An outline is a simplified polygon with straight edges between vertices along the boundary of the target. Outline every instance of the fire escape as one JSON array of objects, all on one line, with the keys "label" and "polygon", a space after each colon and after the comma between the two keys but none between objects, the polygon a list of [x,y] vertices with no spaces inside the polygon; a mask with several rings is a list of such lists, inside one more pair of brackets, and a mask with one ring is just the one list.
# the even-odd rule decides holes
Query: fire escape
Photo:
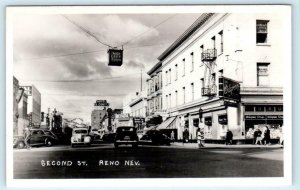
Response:
[{"label": "fire escape", "polygon": [[204,51],[203,51],[201,55],[201,60],[204,64],[205,65],[204,72],[204,85],[202,88],[202,96],[206,96],[211,97],[215,96],[217,94],[216,77],[215,72],[214,74],[214,69],[216,65],[215,61],[216,61],[217,54],[217,50],[215,49],[208,49]]}]

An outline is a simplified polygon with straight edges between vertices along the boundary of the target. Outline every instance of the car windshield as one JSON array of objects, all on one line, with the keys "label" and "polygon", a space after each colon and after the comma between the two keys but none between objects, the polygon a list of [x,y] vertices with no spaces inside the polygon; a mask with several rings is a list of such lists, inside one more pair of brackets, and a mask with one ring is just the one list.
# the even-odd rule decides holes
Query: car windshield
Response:
[{"label": "car windshield", "polygon": [[75,130],[74,133],[78,134],[83,133],[87,133],[87,130]]},{"label": "car windshield", "polygon": [[134,132],[135,130],[135,128],[133,127],[119,127],[117,130],[117,132]]}]

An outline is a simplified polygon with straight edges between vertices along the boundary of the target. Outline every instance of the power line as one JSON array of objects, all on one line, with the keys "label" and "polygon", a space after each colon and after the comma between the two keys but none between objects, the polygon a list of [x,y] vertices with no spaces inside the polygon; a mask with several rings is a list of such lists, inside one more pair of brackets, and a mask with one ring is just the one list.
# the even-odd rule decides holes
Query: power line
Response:
[{"label": "power line", "polygon": [[23,81],[26,82],[30,81],[41,82],[59,82],[63,83],[80,82],[99,82],[107,80],[122,78],[130,76],[140,75],[140,71],[139,73],[135,73],[124,75],[112,77],[103,78],[99,79],[95,79],[79,80],[22,80],[23,83]]},{"label": "power line", "polygon": [[83,31],[87,34],[95,39],[95,40],[103,45],[108,46],[106,47],[112,48],[109,44],[105,43],[98,39],[98,37],[88,30],[82,26],[81,26],[72,20],[67,17],[68,16],[62,15],[60,16],[62,16],[67,20]]},{"label": "power line", "polygon": [[130,40],[129,40],[125,42],[121,45],[120,45],[117,47],[124,46],[132,41],[133,41],[139,38],[143,35],[147,33],[155,28],[156,28],[166,22],[178,14],[173,14],[175,15],[172,15],[159,23],[153,26],[149,29],[141,33]]},{"label": "power line", "polygon": [[[98,50],[82,52],[72,53],[66,54],[56,55],[44,57],[40,57],[30,58],[18,60],[16,62],[28,61],[32,61],[36,60],[45,59],[58,58],[62,57],[73,56],[85,54],[97,53],[102,51],[106,51],[106,49],[104,50],[105,49],[101,50],[102,49]],[[133,49],[137,48],[148,47],[162,45],[169,44],[173,42],[174,41],[167,41],[169,42],[165,42],[154,44],[148,44],[137,46],[127,47],[127,49]]]}]

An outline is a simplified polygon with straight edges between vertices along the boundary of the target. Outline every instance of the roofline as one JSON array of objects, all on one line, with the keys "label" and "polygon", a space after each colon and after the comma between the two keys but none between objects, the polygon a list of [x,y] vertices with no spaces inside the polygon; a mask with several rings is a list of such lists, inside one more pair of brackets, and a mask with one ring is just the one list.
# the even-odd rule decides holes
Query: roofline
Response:
[{"label": "roofline", "polygon": [[169,55],[180,45],[190,36],[199,28],[211,17],[215,14],[213,13],[203,13],[186,31],[174,42],[158,57],[158,60],[162,61]]},{"label": "roofline", "polygon": [[147,73],[149,75],[153,74],[156,70],[162,66],[162,62],[160,61],[154,65]]}]

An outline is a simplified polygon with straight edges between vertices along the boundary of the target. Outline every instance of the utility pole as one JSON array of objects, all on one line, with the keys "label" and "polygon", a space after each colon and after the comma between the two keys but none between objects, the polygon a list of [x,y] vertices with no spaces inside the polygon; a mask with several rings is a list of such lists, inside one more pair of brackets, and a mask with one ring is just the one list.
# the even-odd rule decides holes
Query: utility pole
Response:
[{"label": "utility pole", "polygon": [[141,93],[142,91],[142,68],[141,70]]}]

